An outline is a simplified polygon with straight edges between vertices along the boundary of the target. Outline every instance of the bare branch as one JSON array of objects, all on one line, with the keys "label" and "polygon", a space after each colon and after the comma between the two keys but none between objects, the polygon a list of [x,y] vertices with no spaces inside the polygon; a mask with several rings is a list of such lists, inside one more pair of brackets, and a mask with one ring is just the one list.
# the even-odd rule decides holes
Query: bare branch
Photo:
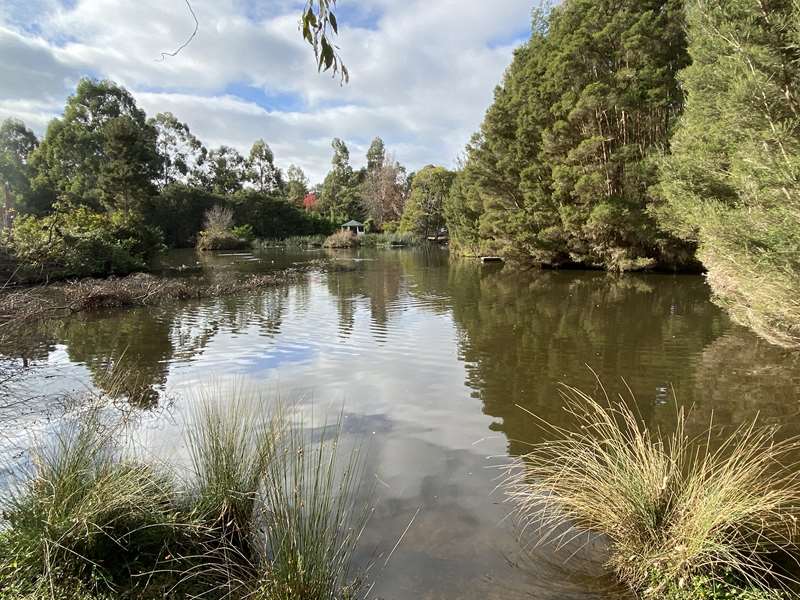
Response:
[{"label": "bare branch", "polygon": [[199,22],[191,4],[190,4],[189,0],[185,0],[186,4],[195,24],[193,32],[188,39],[175,50],[171,52],[161,52],[161,57],[155,60],[158,62],[164,62],[168,56],[173,57],[177,56],[180,52],[190,44],[198,32],[199,28]]}]

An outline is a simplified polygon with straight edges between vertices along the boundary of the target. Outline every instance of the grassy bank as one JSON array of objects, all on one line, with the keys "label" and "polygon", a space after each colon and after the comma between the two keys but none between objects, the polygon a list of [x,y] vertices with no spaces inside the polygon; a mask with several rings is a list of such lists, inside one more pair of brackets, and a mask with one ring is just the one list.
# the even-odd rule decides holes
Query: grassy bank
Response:
[{"label": "grassy bank", "polygon": [[348,457],[338,456],[339,427],[326,428],[311,442],[311,432],[258,402],[250,402],[241,397],[222,404],[214,398],[203,398],[187,425],[188,469],[179,471],[129,454],[117,428],[105,426],[96,414],[68,424],[34,453],[31,469],[2,504],[5,526],[0,536],[0,598],[83,598],[252,598],[256,600],[334,600],[354,597],[363,581],[353,569],[352,558],[370,508],[356,500],[361,471],[357,450]]},{"label": "grassy bank", "polygon": [[349,232],[341,231],[333,234],[324,240],[323,246],[327,248],[337,249],[365,247],[417,246],[423,243],[423,240],[412,234],[390,233],[368,233],[360,236],[356,236]]},{"label": "grassy bank", "polygon": [[584,531],[606,537],[610,543],[609,568],[640,597],[676,600],[703,599],[761,600],[796,597],[796,577],[781,567],[782,562],[798,560],[797,521],[800,503],[800,477],[795,460],[800,453],[800,440],[776,441],[773,430],[747,425],[723,438],[710,429],[696,438],[686,431],[686,414],[680,411],[674,432],[649,431],[622,401],[600,404],[576,389],[566,389],[566,410],[574,417],[576,427],[569,430],[545,424],[553,441],[539,443],[512,468],[505,487],[529,536],[537,531],[533,544],[562,543]]}]

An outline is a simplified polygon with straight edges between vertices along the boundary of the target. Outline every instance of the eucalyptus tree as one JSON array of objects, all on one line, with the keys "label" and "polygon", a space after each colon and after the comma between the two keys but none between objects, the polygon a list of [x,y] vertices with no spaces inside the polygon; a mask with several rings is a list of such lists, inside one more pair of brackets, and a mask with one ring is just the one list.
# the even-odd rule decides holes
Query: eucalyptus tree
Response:
[{"label": "eucalyptus tree", "polygon": [[246,170],[247,180],[254,185],[255,189],[262,193],[270,193],[278,191],[282,189],[284,185],[282,172],[274,165],[274,155],[270,147],[263,139],[259,139],[252,145],[246,164]]},{"label": "eucalyptus tree", "polygon": [[302,169],[298,166],[291,164],[287,170],[286,180],[287,196],[288,201],[299,208],[302,208],[304,199],[309,192],[309,181]]},{"label": "eucalyptus tree", "polygon": [[188,183],[193,173],[197,171],[207,158],[208,151],[198,139],[191,132],[187,124],[180,121],[170,112],[159,113],[148,121],[151,126],[155,128],[157,137],[156,144],[161,164],[159,175],[156,181],[158,187],[163,190],[166,186],[172,183]]},{"label": "eucalyptus tree", "polygon": [[13,211],[19,208],[22,203],[30,196],[31,190],[30,182],[31,176],[29,157],[38,145],[38,141],[35,135],[21,120],[9,118],[0,123],[0,190],[3,194],[2,210],[3,214],[2,225],[7,228],[10,224]]},{"label": "eucalyptus tree", "polygon": [[350,155],[349,150],[345,142],[337,137],[332,142],[333,153],[331,169],[323,181],[317,208],[321,214],[328,216],[331,220],[360,218],[364,217],[360,192],[361,174],[354,171],[350,163]]},{"label": "eucalyptus tree", "polygon": [[35,171],[35,185],[53,190],[62,205],[84,205],[99,209],[127,211],[137,209],[154,191],[153,183],[159,175],[161,163],[156,147],[157,133],[155,127],[147,122],[144,111],[139,109],[131,93],[113,82],[81,79],[74,94],[68,99],[63,116],[52,120],[41,143],[31,156],[31,164]]}]

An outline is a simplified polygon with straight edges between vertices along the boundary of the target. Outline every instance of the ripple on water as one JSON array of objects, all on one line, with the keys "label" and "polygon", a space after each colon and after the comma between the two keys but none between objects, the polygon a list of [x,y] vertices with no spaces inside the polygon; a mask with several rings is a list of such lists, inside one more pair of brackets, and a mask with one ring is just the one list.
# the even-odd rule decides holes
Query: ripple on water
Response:
[{"label": "ripple on water", "polygon": [[[199,388],[216,384],[223,394],[242,382],[268,394],[289,397],[307,412],[345,414],[347,438],[365,444],[366,474],[377,482],[378,507],[365,536],[365,548],[388,552],[419,508],[419,516],[386,568],[377,572],[374,598],[607,598],[613,596],[602,574],[602,548],[596,544],[570,560],[546,547],[525,553],[505,517],[509,508],[495,490],[497,471],[486,457],[523,453],[543,434],[521,407],[558,424],[567,425],[558,392],[558,381],[601,393],[595,373],[611,393],[634,391],[641,415],[652,424],[668,425],[674,417],[673,398],[697,406],[697,426],[713,412],[719,424],[741,423],[757,413],[800,434],[796,389],[800,383],[800,358],[766,345],[732,323],[710,300],[702,277],[643,276],[617,277],[581,272],[513,274],[484,269],[474,263],[450,262],[440,253],[397,251],[363,253],[351,270],[312,275],[297,283],[252,294],[72,319],[37,331],[29,358],[37,366],[17,389],[53,398],[65,384],[102,386],[104,369],[121,358],[139,379],[175,398],[177,414],[190,405]],[[209,268],[240,269],[253,272],[317,258],[321,253],[261,252],[203,257]],[[180,425],[155,413],[149,423],[156,444],[180,445]]]}]

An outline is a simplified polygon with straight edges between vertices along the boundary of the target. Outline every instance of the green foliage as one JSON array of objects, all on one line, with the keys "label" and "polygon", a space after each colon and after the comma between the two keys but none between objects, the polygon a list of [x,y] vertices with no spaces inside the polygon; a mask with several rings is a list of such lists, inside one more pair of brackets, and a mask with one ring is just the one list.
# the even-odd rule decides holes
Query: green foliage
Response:
[{"label": "green foliage", "polygon": [[18,593],[35,595],[37,591],[50,598],[51,586],[83,588],[88,592],[112,591],[119,584],[130,585],[130,576],[150,567],[170,540],[176,523],[172,509],[172,483],[149,467],[121,459],[112,432],[104,430],[94,415],[82,422],[68,424],[36,453],[32,472],[17,491],[3,498],[3,510],[8,527],[0,536],[0,580],[10,583]]},{"label": "green foliage", "polygon": [[289,203],[301,209],[303,208],[303,201],[309,190],[309,181],[302,169],[292,163],[287,170],[286,185],[286,192]]},{"label": "green foliage", "polygon": [[384,232],[382,233],[368,233],[359,237],[359,245],[365,247],[394,246],[413,246],[418,245],[423,241],[417,236],[411,233]]},{"label": "green foliage", "polygon": [[248,157],[246,167],[246,179],[253,184],[256,190],[262,193],[275,192],[281,190],[284,186],[283,177],[281,171],[274,164],[274,154],[267,143],[260,139],[253,144]]},{"label": "green foliage", "polygon": [[687,5],[692,65],[680,74],[687,96],[687,107],[672,141],[672,154],[663,161],[661,193],[667,202],[656,211],[664,227],[699,245],[699,256],[708,270],[708,279],[718,302],[728,309],[733,318],[772,341],[787,346],[800,346],[800,133],[797,93],[800,88],[800,46],[800,4],[788,1],[762,3],[751,0],[729,0],[722,2],[695,0]]},{"label": "green foliage", "polygon": [[198,232],[202,229],[206,212],[213,207],[225,204],[225,198],[202,189],[181,183],[170,183],[159,194],[151,197],[146,204],[144,209],[145,219],[151,226],[160,228],[163,233],[165,243],[170,247],[192,247],[196,244]]},{"label": "green foliage", "polygon": [[481,195],[475,182],[474,167],[470,165],[458,171],[454,180],[450,193],[444,201],[443,211],[449,234],[451,248],[457,254],[465,256],[479,256],[484,242],[480,233],[480,219],[483,209]]},{"label": "green foliage", "polygon": [[334,76],[338,73],[341,77],[341,83],[349,82],[349,73],[338,52],[338,48],[332,41],[332,36],[338,35],[338,23],[334,11],[336,0],[306,0],[300,23],[303,38],[313,47],[319,71],[325,71],[332,70]]},{"label": "green foliage", "polygon": [[207,157],[207,150],[202,144],[191,132],[186,124],[180,121],[171,113],[158,113],[155,117],[148,120],[148,124],[155,129],[157,138],[156,143],[160,163],[159,176],[157,181],[159,188],[163,190],[167,186],[176,182],[187,183],[197,177],[197,172],[203,165]]},{"label": "green foliage", "polygon": [[41,143],[31,156],[31,163],[36,172],[34,186],[53,191],[61,202],[71,206],[81,205],[96,209],[118,210],[136,210],[153,192],[153,181],[159,173],[160,161],[156,148],[156,129],[146,121],[144,112],[138,108],[131,93],[111,82],[82,79],[77,86],[76,93],[68,99],[63,117],[52,121]]},{"label": "green foliage", "polygon": [[670,130],[682,107],[682,97],[675,75],[687,62],[683,25],[683,0],[630,0],[622,1],[566,0],[546,14],[537,13],[530,42],[518,49],[480,129],[468,147],[465,171],[448,202],[454,248],[471,253],[486,245],[512,259],[555,265],[574,263],[620,270],[672,264],[686,257],[675,240],[659,231],[647,209],[652,201],[649,191],[657,176],[653,158],[666,147]]},{"label": "green foliage", "polygon": [[255,598],[266,600],[343,600],[356,597],[363,583],[352,574],[352,561],[362,532],[371,512],[369,504],[358,501],[359,486],[363,473],[363,465],[357,449],[351,452],[347,461],[340,461],[341,424],[335,428],[323,427],[321,431],[307,431],[301,423],[283,435],[274,457],[266,467],[267,484],[264,490],[263,533],[264,553],[269,565]]},{"label": "green foliage", "polygon": [[0,534],[0,600],[32,600],[45,597],[72,600],[187,598],[339,599],[351,597],[361,581],[351,575],[353,556],[370,508],[359,493],[362,460],[354,450],[347,461],[340,460],[340,429],[325,429],[313,438],[299,425],[290,426],[280,409],[275,410],[238,390],[233,400],[204,397],[186,424],[190,462],[188,480],[182,485],[173,473],[162,475],[146,462],[131,459],[122,452],[125,441],[118,426],[105,426],[94,413],[70,423],[37,451],[31,468],[12,494],[2,498],[4,527]]},{"label": "green foliage", "polygon": [[315,215],[309,214],[290,203],[281,194],[270,194],[260,193],[254,190],[244,190],[233,196],[230,200],[234,216],[234,222],[241,225],[250,225],[255,236],[264,239],[279,239],[295,235],[312,235],[320,233],[328,233],[331,229],[331,224]]},{"label": "green foliage", "polygon": [[364,212],[361,194],[362,173],[354,172],[349,162],[350,158],[349,151],[345,143],[340,138],[335,138],[332,143],[334,154],[332,160],[332,168],[324,180],[316,210],[322,215],[329,218],[331,222],[339,224],[351,219],[363,220]]},{"label": "green foliage", "polygon": [[224,145],[210,151],[201,171],[197,175],[199,183],[207,190],[220,195],[230,195],[242,190],[247,173],[247,166],[244,157],[234,148]]},{"label": "green foliage", "polygon": [[439,230],[445,225],[444,216],[444,206],[448,197],[456,174],[442,167],[437,167],[429,165],[415,175],[399,228],[401,232],[412,233],[423,238],[438,234]]},{"label": "green foliage", "polygon": [[256,238],[253,228],[250,224],[243,224],[245,225],[236,226],[232,228],[232,232],[234,236],[247,242],[253,242]]},{"label": "green foliage", "polygon": [[263,402],[259,402],[238,391],[233,400],[223,402],[208,395],[201,397],[192,418],[192,425],[186,432],[191,464],[191,487],[189,491],[192,512],[211,529],[221,531],[223,536],[245,553],[248,560],[256,560],[252,546],[256,541],[254,528],[260,489],[268,466],[275,459],[277,439],[281,433],[277,419],[270,417],[270,410]]},{"label": "green foliage", "polygon": [[[733,582],[730,575],[721,581],[707,576],[696,576],[684,581],[682,585],[673,583],[661,592],[659,597],[665,600],[788,600],[789,596],[780,591],[759,589],[755,586]],[[651,588],[656,589],[661,581],[661,576],[658,572],[653,574]]]},{"label": "green foliage", "polygon": [[125,212],[95,212],[82,206],[71,210],[59,211],[43,217],[25,216],[17,219],[9,243],[10,250],[23,266],[18,275],[21,279],[32,280],[55,278],[118,275],[147,269],[149,261],[164,249],[160,231],[146,224],[142,218]]},{"label": "green foliage", "polygon": [[23,212],[30,212],[35,207],[30,205],[32,192],[30,182],[32,173],[29,161],[31,155],[38,145],[38,141],[34,133],[25,126],[23,122],[15,119],[5,119],[0,126],[0,191],[4,196],[3,201],[4,209],[19,210]]}]

